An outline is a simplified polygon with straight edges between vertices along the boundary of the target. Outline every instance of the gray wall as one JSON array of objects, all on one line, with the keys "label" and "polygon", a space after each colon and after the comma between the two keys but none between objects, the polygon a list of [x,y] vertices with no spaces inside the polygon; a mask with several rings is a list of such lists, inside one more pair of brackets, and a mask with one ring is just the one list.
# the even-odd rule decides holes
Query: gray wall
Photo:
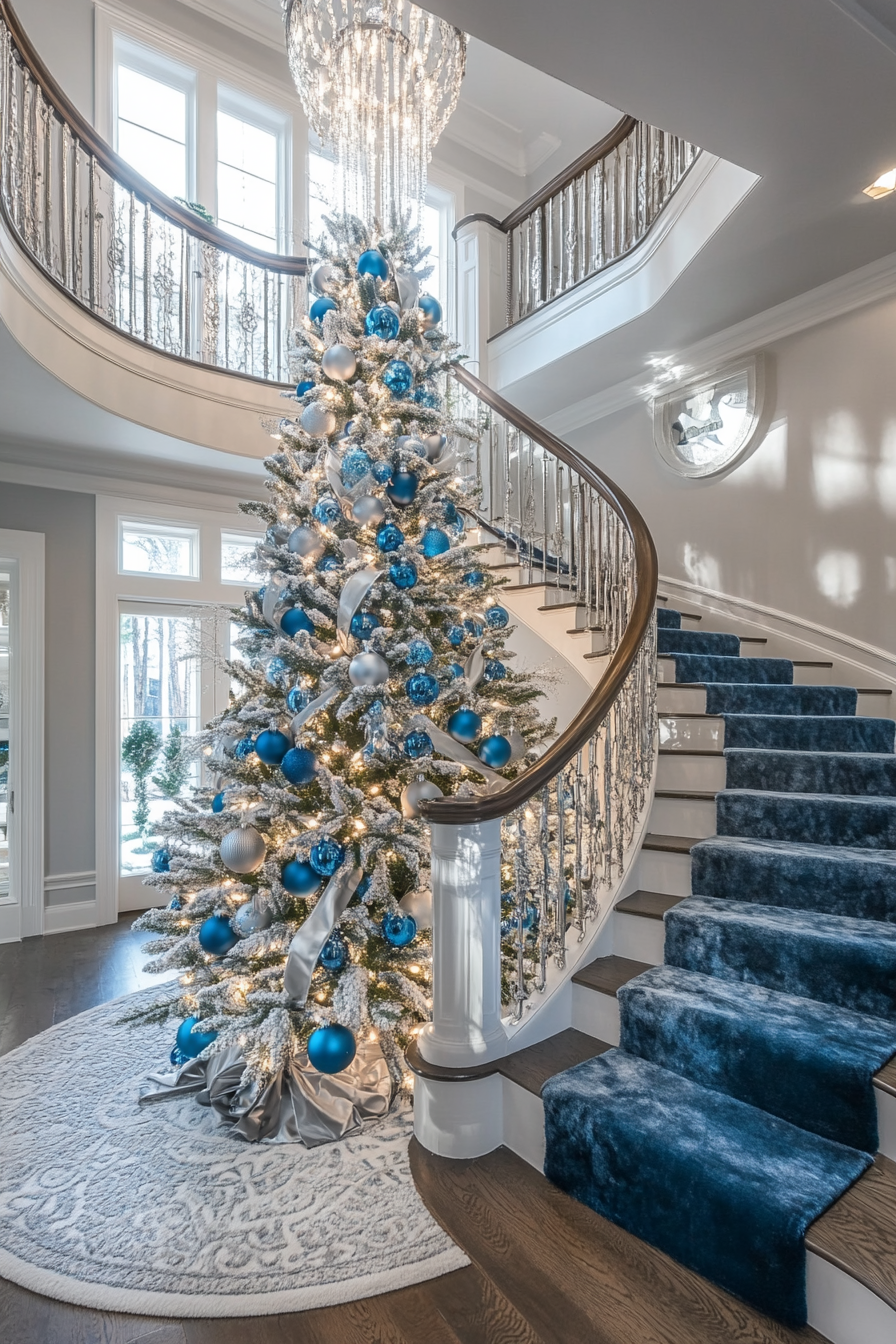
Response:
[{"label": "gray wall", "polygon": [[[43,533],[46,540],[45,711],[45,871],[48,876],[95,870],[95,501],[93,495],[0,482],[0,528]],[[71,899],[85,899],[92,891],[73,891]]]}]

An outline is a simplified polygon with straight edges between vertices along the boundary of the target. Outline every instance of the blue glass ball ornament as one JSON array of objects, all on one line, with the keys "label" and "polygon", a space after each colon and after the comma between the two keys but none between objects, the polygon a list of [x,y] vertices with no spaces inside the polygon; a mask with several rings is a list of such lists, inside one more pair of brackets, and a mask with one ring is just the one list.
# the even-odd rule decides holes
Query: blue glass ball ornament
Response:
[{"label": "blue glass ball ornament", "polygon": [[461,677],[465,676],[465,672],[464,668],[461,664],[454,662],[449,665],[449,670],[455,679]]},{"label": "blue glass ball ornament", "polygon": [[299,632],[314,633],[314,626],[311,620],[300,606],[295,606],[285,611],[280,619],[281,630],[290,638],[294,638]]},{"label": "blue glass ball ornament", "polygon": [[357,639],[362,640],[369,639],[374,630],[380,626],[380,620],[371,612],[360,610],[352,617],[350,625],[350,634]]},{"label": "blue glass ball ornament", "polygon": [[412,368],[406,361],[399,359],[393,359],[388,362],[381,376],[383,384],[392,394],[393,398],[399,399],[405,397],[413,386],[414,376]]},{"label": "blue glass ball ornament", "polygon": [[309,1063],[318,1071],[325,1074],[335,1074],[344,1071],[352,1062],[356,1053],[356,1043],[352,1032],[346,1027],[336,1023],[315,1029],[309,1038],[307,1048]]},{"label": "blue glass ball ornament", "polygon": [[481,619],[476,616],[471,616],[464,619],[464,627],[467,632],[477,638],[481,637],[484,632],[484,625]]},{"label": "blue glass ball ornament", "polygon": [[378,548],[385,553],[395,552],[404,542],[405,538],[403,533],[395,524],[385,523],[377,531],[375,540]]},{"label": "blue glass ball ornament", "polygon": [[341,516],[341,509],[336,499],[331,496],[324,496],[317,501],[312,510],[315,519],[326,526],[330,526],[339,520]]},{"label": "blue glass ball ornament", "polygon": [[232,928],[229,918],[218,915],[211,915],[201,924],[199,932],[199,942],[204,951],[214,956],[223,956],[234,947],[239,940],[238,936]]},{"label": "blue glass ball ornament", "polygon": [[485,663],[484,678],[485,682],[493,682],[501,680],[506,676],[506,667],[500,660],[494,659],[487,659]]},{"label": "blue glass ball ornament", "polygon": [[398,507],[407,507],[412,503],[415,497],[419,483],[419,476],[413,471],[398,470],[393,472],[391,482],[386,489],[386,494],[390,501]]},{"label": "blue glass ball ornament", "polygon": [[235,757],[240,760],[244,760],[248,758],[254,750],[254,740],[251,735],[246,735],[235,744],[234,751]]},{"label": "blue glass ball ornament", "polygon": [[221,791],[213,798],[211,806],[213,813],[219,814],[225,809],[225,795],[224,791]]},{"label": "blue glass ball ornament", "polygon": [[178,1028],[176,1035],[176,1047],[182,1055],[189,1059],[195,1058],[216,1039],[218,1033],[213,1031],[209,1032],[192,1031],[194,1027],[199,1024],[200,1019],[192,1016],[182,1021]]},{"label": "blue glass ball ornament", "polygon": [[365,451],[358,448],[353,448],[346,453],[342,460],[341,469],[342,480],[346,488],[351,488],[359,483],[371,468],[371,459]]},{"label": "blue glass ball ornament", "polygon": [[265,669],[265,676],[268,683],[274,686],[278,685],[283,676],[288,670],[286,662],[280,657],[275,656],[269,660]]},{"label": "blue glass ball ornament", "polygon": [[348,960],[349,950],[347,942],[341,932],[334,930],[322,948],[318,960],[319,966],[328,971],[333,972],[341,970]]},{"label": "blue glass ball ornament", "polygon": [[522,927],[526,932],[536,926],[538,922],[538,906],[532,901],[526,903],[525,912],[522,919]]},{"label": "blue glass ball ornament", "polygon": [[255,747],[256,753],[261,761],[270,765],[279,765],[291,747],[290,739],[283,733],[278,730],[266,730],[261,733],[256,740]]},{"label": "blue glass ball ornament", "polygon": [[410,677],[405,684],[406,693],[413,704],[420,706],[430,705],[437,700],[439,692],[439,683],[433,675],[423,672],[417,672]]},{"label": "blue glass ball ornament", "polygon": [[455,533],[458,537],[462,536],[465,530],[465,522],[462,516],[458,515],[454,521],[450,525]]},{"label": "blue glass ball ornament", "polygon": [[465,632],[462,626],[457,624],[448,624],[445,629],[446,638],[452,646],[457,647],[461,645],[465,637]]},{"label": "blue glass ball ornament", "polygon": [[437,299],[429,295],[421,295],[418,300],[417,305],[424,318],[424,325],[429,328],[436,326],[442,319],[442,307]]},{"label": "blue glass ball ornament", "polygon": [[426,666],[431,662],[434,655],[432,647],[427,640],[420,638],[411,641],[408,646],[408,652],[406,658],[407,663],[412,666]]},{"label": "blue glass ball ornament", "polygon": [[374,464],[371,470],[375,481],[379,484],[385,484],[392,480],[393,468],[390,462],[380,461]]},{"label": "blue glass ball ornament", "polygon": [[474,711],[468,708],[462,708],[455,711],[450,717],[447,724],[447,729],[451,736],[464,745],[471,745],[480,734],[482,726],[481,717]]},{"label": "blue glass ball ornament", "polygon": [[310,380],[304,380],[299,382],[296,386],[295,392],[297,397],[302,398],[307,392],[312,390],[315,386],[314,382]]},{"label": "blue glass ball ornament", "polygon": [[412,760],[432,754],[433,744],[428,734],[422,731],[412,731],[405,736],[402,745],[405,755]]},{"label": "blue glass ball ornament", "polygon": [[319,572],[324,573],[331,572],[340,568],[341,562],[334,556],[328,555],[321,558],[316,567]]},{"label": "blue glass ball ornament", "polygon": [[337,306],[335,302],[331,297],[323,296],[316,299],[312,304],[309,311],[309,316],[313,322],[320,323],[323,319],[327,312],[335,310]]},{"label": "blue glass ball ornament", "polygon": [[366,894],[370,887],[371,881],[370,875],[364,873],[355,891],[354,895],[362,899]]},{"label": "blue glass ball ornament", "polygon": [[311,697],[309,692],[304,688],[300,686],[293,686],[287,694],[286,700],[287,706],[291,713],[296,714],[306,707],[310,702]]},{"label": "blue glass ball ornament", "polygon": [[400,948],[408,946],[414,939],[417,933],[417,923],[412,915],[400,913],[386,914],[382,921],[382,928],[383,936],[390,945]]},{"label": "blue glass ball ornament", "polygon": [[169,1061],[175,1068],[179,1068],[189,1062],[189,1057],[184,1054],[176,1044],[169,1054]]},{"label": "blue glass ball ornament", "polygon": [[378,279],[385,279],[388,275],[388,263],[381,253],[375,249],[365,250],[360,256],[357,265],[358,275],[370,275]]},{"label": "blue glass ball ornament", "polygon": [[503,629],[509,624],[509,614],[506,609],[499,605],[488,608],[485,614],[487,625],[493,629]]},{"label": "blue glass ball ornament", "polygon": [[364,325],[366,334],[384,341],[394,340],[398,336],[400,325],[399,316],[390,308],[384,305],[380,305],[371,309],[366,315]]},{"label": "blue glass ball ornament", "polygon": [[153,852],[151,860],[152,871],[158,873],[170,872],[170,861],[171,855],[167,848],[161,847]]},{"label": "blue glass ball ornament", "polygon": [[327,837],[316,843],[311,849],[309,859],[312,869],[323,877],[331,877],[344,861],[346,853],[345,847],[339,842]]},{"label": "blue glass ball ornament", "polygon": [[451,544],[448,535],[442,529],[429,525],[425,530],[420,541],[420,548],[424,555],[431,559],[449,550]]},{"label": "blue glass ball ornament", "polygon": [[443,508],[443,514],[444,520],[448,523],[454,523],[458,518],[458,513],[457,508],[453,500],[448,499],[444,501]]},{"label": "blue glass ball ornament", "polygon": [[469,571],[462,576],[462,582],[469,587],[480,587],[485,581],[485,574],[481,571]]},{"label": "blue glass ball ornament", "polygon": [[317,771],[317,761],[313,753],[306,748],[298,747],[292,747],[284,756],[280,763],[281,770],[289,783],[298,786],[310,783]]},{"label": "blue glass ball ornament", "polygon": [[417,388],[413,395],[413,399],[415,403],[428,409],[437,410],[441,405],[441,399],[435,391],[424,385]]},{"label": "blue glass ball ornament", "polygon": [[310,864],[295,857],[283,866],[281,872],[281,882],[288,893],[299,896],[307,896],[316,891],[321,885],[321,877],[311,868]]},{"label": "blue glass ball ornament", "polygon": [[507,765],[512,753],[512,747],[507,738],[499,734],[493,734],[482,741],[479,748],[478,754],[483,763],[493,769],[500,769]]},{"label": "blue glass ball ornament", "polygon": [[389,575],[392,583],[401,590],[406,590],[415,586],[418,580],[418,573],[415,565],[410,561],[393,562],[390,566]]}]

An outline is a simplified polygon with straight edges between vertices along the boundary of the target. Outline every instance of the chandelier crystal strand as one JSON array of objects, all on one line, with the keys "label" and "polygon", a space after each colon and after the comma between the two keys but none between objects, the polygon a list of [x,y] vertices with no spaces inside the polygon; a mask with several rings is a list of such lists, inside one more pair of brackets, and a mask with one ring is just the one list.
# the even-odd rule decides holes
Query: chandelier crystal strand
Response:
[{"label": "chandelier crystal strand", "polygon": [[404,0],[283,0],[289,64],[307,116],[323,147],[336,158],[336,180],[333,207],[365,219],[399,216],[411,208],[420,219],[431,153],[456,105],[464,72],[467,37],[462,31]]}]

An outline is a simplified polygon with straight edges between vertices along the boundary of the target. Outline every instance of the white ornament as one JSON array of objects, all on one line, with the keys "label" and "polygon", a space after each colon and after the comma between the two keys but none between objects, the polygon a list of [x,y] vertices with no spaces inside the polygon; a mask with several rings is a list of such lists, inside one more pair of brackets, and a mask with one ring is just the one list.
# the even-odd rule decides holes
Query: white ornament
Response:
[{"label": "white ornament", "polygon": [[399,903],[399,909],[404,913],[412,916],[420,929],[427,929],[432,927],[432,894],[430,890],[425,889],[408,892]]},{"label": "white ornament", "polygon": [[442,790],[435,784],[424,779],[414,781],[405,787],[401,795],[401,808],[404,818],[414,818],[420,815],[419,810],[419,804],[424,801],[444,797]]},{"label": "white ornament", "polygon": [[336,418],[333,412],[326,408],[322,403],[315,401],[306,406],[302,412],[300,419],[301,426],[311,437],[327,437],[333,433],[336,427]]},{"label": "white ornament", "polygon": [[226,867],[234,872],[243,874],[255,871],[264,862],[266,851],[265,843],[259,832],[252,826],[242,826],[225,835],[220,845],[219,852],[222,860]]},{"label": "white ornament", "polygon": [[358,499],[352,507],[353,518],[360,524],[375,524],[380,522],[385,518],[386,510],[381,500],[374,496],[367,495]]},{"label": "white ornament", "polygon": [[327,349],[322,356],[321,365],[324,373],[333,380],[348,380],[354,376],[357,366],[357,361],[354,352],[347,346],[343,344],[335,344]]},{"label": "white ornament", "polygon": [[335,268],[328,264],[321,264],[316,267],[311,275],[311,286],[318,294],[329,295],[338,282],[338,276]]},{"label": "white ornament", "polygon": [[268,928],[273,922],[273,916],[269,908],[257,909],[253,900],[249,900],[236,911],[231,920],[232,929],[243,939]]},{"label": "white ornament", "polygon": [[315,529],[303,525],[294,529],[289,536],[288,548],[291,553],[306,557],[316,558],[323,553],[326,545],[325,541]]},{"label": "white ornament", "polygon": [[385,659],[375,652],[366,652],[356,655],[349,664],[349,678],[354,686],[378,686],[384,684],[389,678],[389,667]]},{"label": "white ornament", "polygon": [[436,433],[425,437],[423,442],[427,459],[433,463],[441,454],[447,444],[447,439],[445,435]]}]

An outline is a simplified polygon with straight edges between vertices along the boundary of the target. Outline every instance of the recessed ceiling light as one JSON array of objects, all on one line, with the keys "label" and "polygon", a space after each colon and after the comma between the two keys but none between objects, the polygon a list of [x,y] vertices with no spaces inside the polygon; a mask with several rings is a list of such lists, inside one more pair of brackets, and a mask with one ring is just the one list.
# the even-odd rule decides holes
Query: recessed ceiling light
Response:
[{"label": "recessed ceiling light", "polygon": [[869,186],[864,189],[864,194],[876,199],[891,193],[896,189],[896,167],[883,174],[874,182]]}]

